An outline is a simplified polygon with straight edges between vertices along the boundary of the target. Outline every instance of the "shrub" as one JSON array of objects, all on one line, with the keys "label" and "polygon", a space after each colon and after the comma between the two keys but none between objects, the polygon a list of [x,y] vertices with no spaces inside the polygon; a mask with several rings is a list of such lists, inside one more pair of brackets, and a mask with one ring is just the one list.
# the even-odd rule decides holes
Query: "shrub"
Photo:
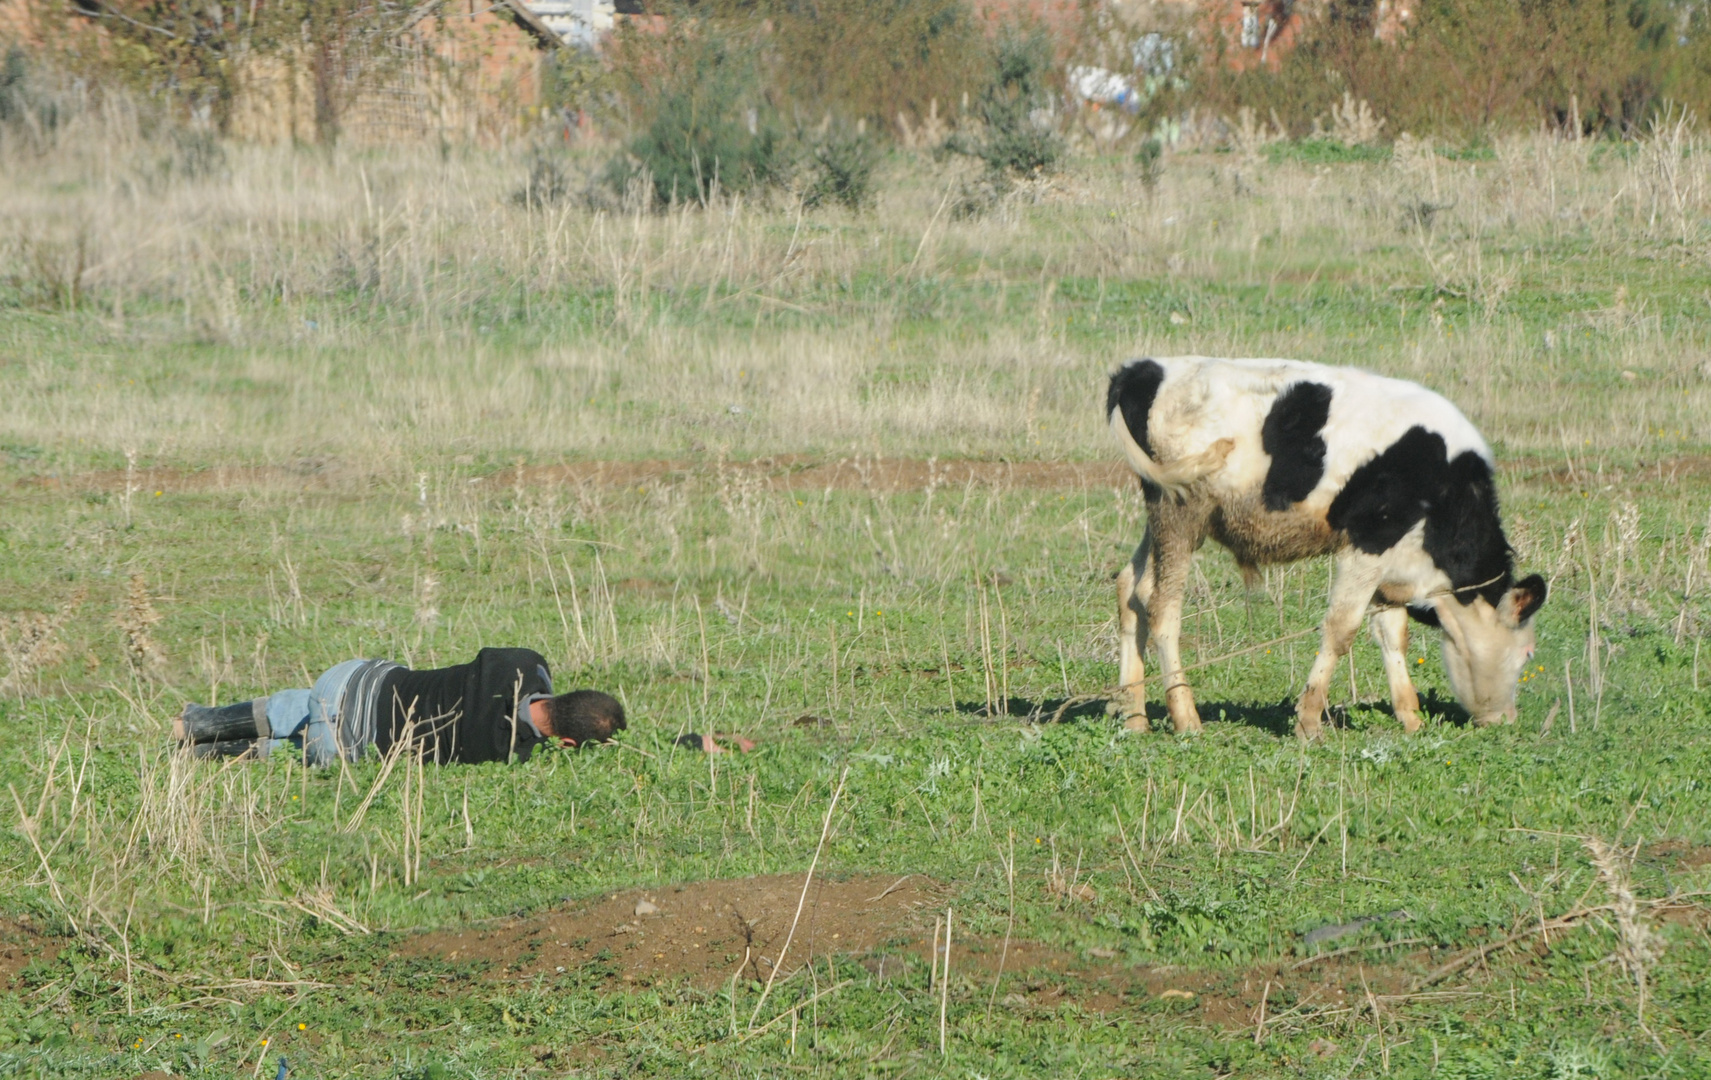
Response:
[{"label": "shrub", "polygon": [[873,202],[873,175],[878,159],[878,149],[873,139],[863,132],[833,131],[813,149],[811,161],[812,180],[804,191],[803,200],[809,208],[836,203],[856,212]]},{"label": "shrub", "polygon": [[1056,97],[1049,79],[1054,69],[1051,41],[1041,29],[1009,28],[999,35],[992,50],[989,80],[977,99],[974,111],[983,128],[977,137],[956,136],[947,145],[953,150],[982,160],[991,176],[1009,179],[1054,170],[1063,152],[1063,140],[1055,129]]},{"label": "shrub", "polygon": [[627,26],[619,32],[616,48],[621,90],[637,120],[638,131],[626,145],[629,162],[614,162],[606,175],[616,189],[639,170],[651,177],[656,202],[666,204],[691,199],[705,202],[717,190],[739,193],[763,191],[785,179],[789,162],[775,112],[764,94],[763,56],[753,30],[692,16],[686,8],[663,35],[646,35]]},{"label": "shrub", "polygon": [[1158,138],[1145,138],[1139,145],[1134,155],[1135,161],[1139,169],[1143,186],[1149,194],[1155,190],[1163,172],[1163,144]]},{"label": "shrub", "polygon": [[522,185],[512,196],[514,202],[529,209],[537,209],[557,204],[570,195],[574,186],[562,157],[538,145],[531,151],[528,161],[528,172]]},{"label": "shrub", "polygon": [[23,130],[36,135],[46,134],[57,128],[61,118],[58,104],[54,98],[39,91],[32,76],[30,58],[21,47],[13,45],[4,49],[4,58],[0,62],[0,126]]}]

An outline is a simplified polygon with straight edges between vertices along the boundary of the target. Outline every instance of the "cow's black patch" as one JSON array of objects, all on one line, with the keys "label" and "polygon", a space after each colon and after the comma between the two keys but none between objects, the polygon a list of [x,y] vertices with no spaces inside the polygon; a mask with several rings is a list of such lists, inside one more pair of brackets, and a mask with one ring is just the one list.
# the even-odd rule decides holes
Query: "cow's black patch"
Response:
[{"label": "cow's black patch", "polygon": [[1408,605],[1407,610],[1409,615],[1415,620],[1425,625],[1433,627],[1440,627],[1440,621],[1435,608],[1425,605]]},{"label": "cow's black patch", "polygon": [[1150,456],[1153,452],[1148,433],[1148,416],[1165,374],[1161,365],[1149,358],[1126,364],[1111,376],[1108,391],[1106,416],[1114,410],[1120,410],[1125,424],[1137,444]]},{"label": "cow's black patch", "polygon": [[1326,446],[1322,433],[1329,414],[1333,390],[1327,385],[1311,382],[1299,382],[1287,386],[1275,399],[1262,427],[1262,447],[1272,459],[1262,489],[1266,510],[1281,511],[1306,498],[1323,477]]},{"label": "cow's black patch", "polygon": [[1545,602],[1548,592],[1548,587],[1541,575],[1533,574],[1517,583],[1513,588],[1519,602],[1514,615],[1518,624],[1522,624],[1529,620]]},{"label": "cow's black patch", "polygon": [[1489,463],[1472,451],[1462,453],[1448,463],[1447,482],[1427,516],[1423,547],[1434,563],[1448,575],[1463,604],[1479,594],[1496,606],[1512,582],[1512,553],[1500,522],[1494,478]]},{"label": "cow's black patch", "polygon": [[1494,480],[1488,462],[1470,450],[1449,460],[1443,436],[1416,425],[1381,453],[1355,470],[1328,510],[1327,524],[1345,533],[1356,549],[1376,555],[1390,549],[1419,522],[1425,521],[1423,548],[1435,565],[1446,573],[1463,604],[1478,595],[1497,605],[1512,581],[1512,554],[1500,523]]}]

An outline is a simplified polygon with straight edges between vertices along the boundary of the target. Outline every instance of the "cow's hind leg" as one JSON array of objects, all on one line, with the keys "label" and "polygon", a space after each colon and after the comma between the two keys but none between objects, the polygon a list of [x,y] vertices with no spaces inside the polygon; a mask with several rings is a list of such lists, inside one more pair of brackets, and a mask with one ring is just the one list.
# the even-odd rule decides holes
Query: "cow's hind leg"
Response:
[{"label": "cow's hind leg", "polygon": [[1321,718],[1327,706],[1330,680],[1339,659],[1348,651],[1381,578],[1381,566],[1377,558],[1351,549],[1345,551],[1337,557],[1329,604],[1322,629],[1322,642],[1297,707],[1297,733],[1302,739],[1312,740],[1321,734]]},{"label": "cow's hind leg", "polygon": [[1151,555],[1153,544],[1150,520],[1146,536],[1117,578],[1119,641],[1119,689],[1112,702],[1114,711],[1121,716],[1127,729],[1145,731],[1148,727],[1145,706],[1144,680],[1145,676],[1144,654],[1149,626],[1149,607],[1154,589],[1154,576]]},{"label": "cow's hind leg", "polygon": [[1149,510],[1149,529],[1154,542],[1150,561],[1153,589],[1148,612],[1151,632],[1159,653],[1161,675],[1164,681],[1166,707],[1177,733],[1199,732],[1202,727],[1192,692],[1186,681],[1181,662],[1180,635],[1183,598],[1194,552],[1204,539],[1205,515],[1192,506],[1169,506],[1161,501]]},{"label": "cow's hind leg", "polygon": [[1395,716],[1403,725],[1406,732],[1414,734],[1420,727],[1418,696],[1409,676],[1406,655],[1408,636],[1408,613],[1403,607],[1389,607],[1378,612],[1372,619],[1373,634],[1381,649]]}]

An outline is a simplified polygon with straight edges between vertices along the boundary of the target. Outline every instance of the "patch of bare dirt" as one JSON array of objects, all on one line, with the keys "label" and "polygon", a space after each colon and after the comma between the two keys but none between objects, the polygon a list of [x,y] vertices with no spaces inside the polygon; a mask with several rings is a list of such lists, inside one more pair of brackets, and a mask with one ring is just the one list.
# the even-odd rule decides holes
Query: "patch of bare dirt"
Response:
[{"label": "patch of bare dirt", "polygon": [[[485,978],[504,981],[595,974],[613,986],[679,982],[714,991],[734,977],[764,982],[771,971],[802,895],[799,874],[733,880],[692,882],[658,891],[628,891],[578,906],[485,926],[423,933],[400,944],[399,955],[485,965]],[[1038,942],[994,937],[957,935],[953,952],[953,978],[987,986],[1003,966],[1005,1007],[1050,1009],[1067,1003],[1097,1013],[1139,1009],[1180,1013],[1226,1028],[1252,1028],[1263,997],[1276,1008],[1334,1009],[1362,1001],[1368,989],[1377,996],[1402,994],[1421,966],[1417,957],[1377,966],[1334,958],[1297,967],[1274,961],[1235,973],[1133,964],[1117,952],[1098,949],[1081,952]],[[944,910],[949,890],[929,879],[915,876],[814,880],[780,975],[789,975],[812,958],[855,957],[877,983],[911,978],[919,984],[932,955],[935,918]]]},{"label": "patch of bare dirt", "polygon": [[1569,489],[1595,491],[1635,484],[1669,484],[1711,478],[1711,455],[1682,455],[1649,461],[1640,461],[1626,467],[1601,468],[1595,464],[1589,468],[1587,462],[1546,461],[1538,459],[1523,459],[1502,463],[1503,470],[1531,481]]},{"label": "patch of bare dirt", "polygon": [[[793,456],[781,456],[745,462],[713,462],[681,460],[590,461],[531,466],[504,469],[468,482],[498,487],[591,486],[609,488],[640,487],[696,479],[759,484],[771,490],[857,490],[888,494],[933,488],[1064,489],[1099,488],[1129,482],[1130,471],[1119,462],[1026,462],[851,458],[828,462]],[[139,494],[251,490],[255,489],[330,490],[361,482],[365,475],[336,461],[316,459],[280,466],[242,466],[182,469],[107,470],[74,474],[33,474],[15,481],[18,488],[123,493],[128,487]]]},{"label": "patch of bare dirt", "polygon": [[62,946],[58,941],[42,934],[24,920],[0,919],[0,988],[10,990],[16,987],[18,975],[27,966],[37,959],[51,963],[58,955]]},{"label": "patch of bare dirt", "polygon": [[1644,850],[1645,857],[1664,863],[1669,868],[1675,870],[1694,870],[1711,864],[1711,845],[1695,844],[1682,840],[1667,840],[1649,845]]},{"label": "patch of bare dirt", "polygon": [[[451,961],[486,961],[490,977],[523,978],[567,972],[588,965],[607,965],[621,982],[682,980],[703,988],[718,987],[740,970],[742,977],[765,980],[794,919],[804,879],[798,874],[732,880],[691,882],[654,892],[626,891],[589,904],[481,928],[432,932],[412,939],[399,950],[402,955],[434,957]],[[933,881],[923,878],[858,877],[840,881],[815,878],[784,964],[792,970],[811,955],[866,954],[900,935],[914,934],[943,905]]]}]

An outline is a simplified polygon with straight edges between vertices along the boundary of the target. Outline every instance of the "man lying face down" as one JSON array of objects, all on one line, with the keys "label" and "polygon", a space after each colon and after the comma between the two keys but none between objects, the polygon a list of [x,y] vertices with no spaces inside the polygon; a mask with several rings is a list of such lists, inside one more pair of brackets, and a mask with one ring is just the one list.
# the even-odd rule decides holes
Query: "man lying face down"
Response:
[{"label": "man lying face down", "polygon": [[627,727],[622,704],[604,692],[581,690],[554,696],[549,666],[541,655],[529,649],[483,648],[470,663],[419,672],[386,660],[348,660],[324,672],[310,689],[281,690],[264,698],[213,708],[188,703],[173,732],[198,757],[252,755],[261,759],[288,744],[301,747],[307,765],[328,765],[340,758],[356,761],[371,747],[384,754],[408,737],[438,764],[526,761],[538,745],[552,740],[568,748],[606,740]]}]

